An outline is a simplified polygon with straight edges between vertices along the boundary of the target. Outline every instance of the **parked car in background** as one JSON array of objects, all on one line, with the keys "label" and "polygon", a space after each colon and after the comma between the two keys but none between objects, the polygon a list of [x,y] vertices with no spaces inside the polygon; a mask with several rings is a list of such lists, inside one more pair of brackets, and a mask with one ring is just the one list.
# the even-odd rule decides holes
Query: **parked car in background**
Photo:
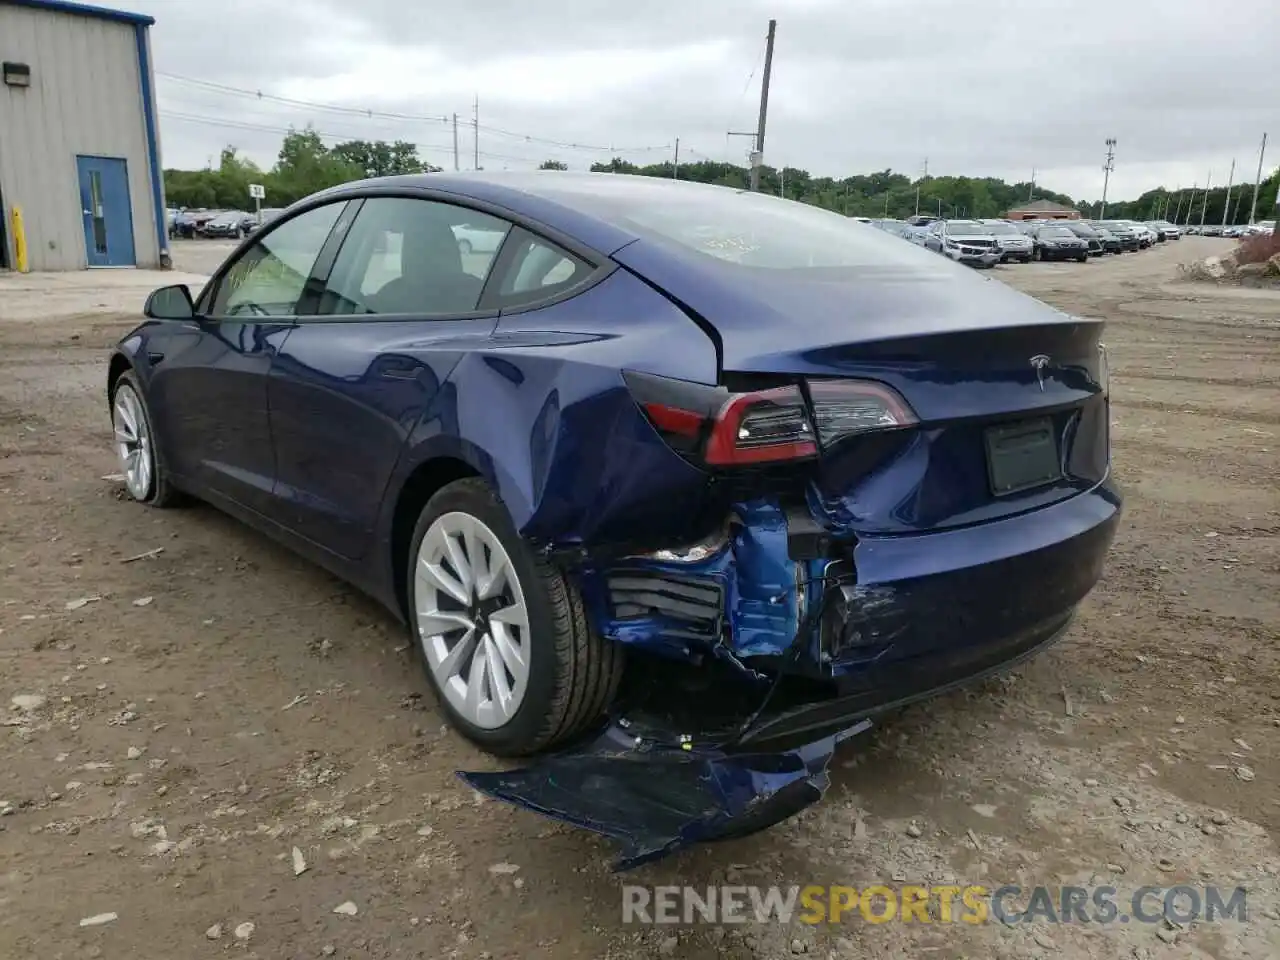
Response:
[{"label": "parked car in background", "polygon": [[1271,235],[1275,230],[1275,220],[1261,220],[1247,227],[1245,231],[1247,235]]},{"label": "parked car in background", "polygon": [[250,231],[245,222],[246,214],[240,211],[226,211],[208,220],[198,228],[199,235],[209,239],[229,238],[238,239],[246,235]]},{"label": "parked car in background", "polygon": [[1178,240],[1181,236],[1181,229],[1176,225],[1166,220],[1155,220],[1150,224],[1160,231],[1166,240]]},{"label": "parked car in background", "polygon": [[453,227],[452,231],[455,237],[459,251],[464,255],[475,253],[494,253],[505,236],[501,232],[495,231],[491,228],[469,224],[460,224]]},{"label": "parked car in background", "polygon": [[187,209],[177,213],[170,227],[170,238],[191,239],[197,235],[197,228],[215,214],[208,211]]},{"label": "parked car in background", "polygon": [[1018,229],[1010,221],[995,219],[985,219],[979,222],[995,237],[1001,256],[1001,262],[1008,262],[1014,260],[1024,263],[1031,262],[1034,246],[1032,238]]},{"label": "parked car in background", "polygon": [[985,224],[976,220],[938,220],[930,224],[924,238],[925,247],[956,261],[983,268],[989,268],[1001,261],[1002,253],[995,236]]},{"label": "parked car in background", "polygon": [[[524,768],[463,774],[473,789],[629,842],[632,864],[702,841],[762,829],[819,800],[833,750],[869,717],[1008,668],[1059,640],[1100,576],[1122,512],[1111,478],[1108,365],[1100,321],[1069,315],[831,212],[775,197],[665,178],[526,173],[409,175],[340,185],[298,203],[230,255],[199,292],[175,284],[150,295],[143,322],[116,343],[103,381],[124,490],[138,503],[168,507],[184,493],[215,504],[363,589],[402,622],[444,718],[484,751],[537,758]],[[460,255],[459,228],[501,236],[493,256]],[[155,521],[120,516],[120,529],[157,531]]]},{"label": "parked car in background", "polygon": [[1167,242],[1169,236],[1165,228],[1156,221],[1145,221],[1141,225],[1153,234],[1156,243]]},{"label": "parked car in background", "polygon": [[1065,220],[1060,223],[1069,230],[1077,237],[1085,241],[1087,245],[1088,255],[1093,256],[1101,256],[1106,250],[1102,239],[1096,230],[1089,224],[1083,221],[1074,220]]},{"label": "parked car in background", "polygon": [[1118,255],[1123,252],[1123,244],[1119,237],[1106,228],[1095,224],[1088,224],[1096,233],[1103,246],[1104,253]]},{"label": "parked car in background", "polygon": [[1145,225],[1135,221],[1124,221],[1134,232],[1137,235],[1140,249],[1144,249],[1153,245],[1158,241],[1155,232]]},{"label": "parked car in background", "polygon": [[893,219],[878,219],[872,221],[871,225],[883,231],[892,235],[906,240],[908,227],[904,221]]},{"label": "parked car in background", "polygon": [[1094,226],[1099,226],[1118,238],[1124,251],[1137,251],[1141,245],[1141,241],[1137,232],[1126,221],[1109,220],[1111,221],[1102,221],[1092,222]]},{"label": "parked car in background", "polygon": [[1040,261],[1073,259],[1079,262],[1088,262],[1088,242],[1079,237],[1061,222],[1044,224],[1038,227],[1033,234],[1034,249],[1033,258]]}]

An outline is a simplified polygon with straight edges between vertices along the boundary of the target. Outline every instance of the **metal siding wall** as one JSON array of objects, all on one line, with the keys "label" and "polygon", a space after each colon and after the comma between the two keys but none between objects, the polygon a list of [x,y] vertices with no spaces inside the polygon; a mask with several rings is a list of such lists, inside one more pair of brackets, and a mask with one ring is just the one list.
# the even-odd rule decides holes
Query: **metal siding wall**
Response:
[{"label": "metal siding wall", "polygon": [[86,265],[83,223],[76,165],[76,155],[119,156],[127,161],[136,259],[139,267],[157,267],[159,260],[135,32],[132,25],[0,4],[0,59],[29,63],[33,84],[25,90],[0,86],[0,182],[6,207],[22,206],[32,271],[79,269]]}]

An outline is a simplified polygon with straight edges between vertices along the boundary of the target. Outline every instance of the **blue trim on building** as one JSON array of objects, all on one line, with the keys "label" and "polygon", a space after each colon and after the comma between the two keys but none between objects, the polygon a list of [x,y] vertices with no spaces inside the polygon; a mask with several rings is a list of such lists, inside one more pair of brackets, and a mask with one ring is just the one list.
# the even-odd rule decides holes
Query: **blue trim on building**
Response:
[{"label": "blue trim on building", "polygon": [[98,7],[67,0],[8,0],[8,2],[23,6],[50,11],[91,17],[136,25],[142,27],[153,25],[156,21],[152,17],[131,12]]},{"label": "blue trim on building", "polygon": [[163,173],[159,153],[156,118],[155,99],[152,88],[152,78],[148,48],[148,27],[144,24],[136,24],[135,30],[142,101],[144,114],[153,203],[157,234],[158,250],[162,258],[168,252],[168,227],[163,190]]}]

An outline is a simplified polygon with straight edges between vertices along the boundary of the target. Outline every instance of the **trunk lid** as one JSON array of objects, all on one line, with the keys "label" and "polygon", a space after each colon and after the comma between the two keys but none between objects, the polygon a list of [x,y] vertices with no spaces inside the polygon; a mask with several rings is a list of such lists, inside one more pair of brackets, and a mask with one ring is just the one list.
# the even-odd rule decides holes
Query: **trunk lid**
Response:
[{"label": "trunk lid", "polygon": [[[840,378],[872,380],[890,386],[904,398],[921,422],[910,428],[852,438],[824,449],[817,465],[807,462],[813,504],[830,529],[856,534],[915,533],[988,521],[1042,507],[1096,486],[1107,474],[1109,454],[1100,321],[1072,317],[927,251],[903,243],[891,261],[866,268],[767,270],[714,260],[676,256],[658,245],[639,241],[614,254],[621,263],[645,276],[660,277],[667,292],[710,327],[718,341],[725,376],[767,374],[801,380]],[[1038,477],[1018,464],[1037,459],[1043,469]]]}]

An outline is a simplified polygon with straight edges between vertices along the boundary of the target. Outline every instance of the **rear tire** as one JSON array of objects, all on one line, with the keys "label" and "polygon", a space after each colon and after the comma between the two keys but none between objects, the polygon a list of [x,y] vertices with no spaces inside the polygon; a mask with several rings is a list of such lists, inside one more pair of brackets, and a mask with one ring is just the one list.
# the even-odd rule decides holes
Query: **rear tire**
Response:
[{"label": "rear tire", "polygon": [[624,662],[621,647],[599,636],[590,624],[578,589],[563,573],[530,550],[518,534],[503,503],[483,480],[471,478],[445,485],[422,509],[411,540],[407,573],[408,617],[423,667],[451,724],[466,738],[493,755],[515,757],[539,753],[584,731],[600,719],[616,693]]}]

